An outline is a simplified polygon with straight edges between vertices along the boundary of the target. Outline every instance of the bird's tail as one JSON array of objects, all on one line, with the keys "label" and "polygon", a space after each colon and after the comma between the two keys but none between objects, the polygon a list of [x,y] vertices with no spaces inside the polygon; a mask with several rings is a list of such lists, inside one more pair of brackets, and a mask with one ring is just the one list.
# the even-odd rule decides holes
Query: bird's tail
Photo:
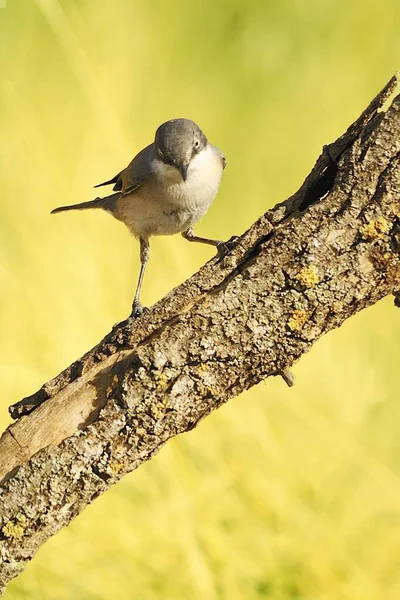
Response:
[{"label": "bird's tail", "polygon": [[91,201],[88,201],[77,204],[58,207],[52,210],[50,214],[55,214],[61,212],[73,210],[79,210],[99,208],[112,212],[115,206],[115,201],[120,195],[120,193],[116,193],[111,195],[104,198],[97,198]]}]

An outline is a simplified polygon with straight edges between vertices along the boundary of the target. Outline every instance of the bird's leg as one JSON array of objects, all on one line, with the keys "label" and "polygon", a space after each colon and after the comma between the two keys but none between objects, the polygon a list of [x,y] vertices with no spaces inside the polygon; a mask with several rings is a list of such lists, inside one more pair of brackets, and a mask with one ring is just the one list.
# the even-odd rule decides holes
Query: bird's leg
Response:
[{"label": "bird's leg", "polygon": [[182,233],[182,236],[187,240],[191,242],[196,242],[211,245],[217,248],[218,255],[222,256],[226,254],[226,252],[230,250],[230,246],[231,242],[234,242],[237,238],[235,237],[227,242],[200,237],[195,235],[193,230],[190,226],[187,230]]},{"label": "bird's leg", "polygon": [[191,242],[196,242],[214,246],[218,248],[219,245],[223,243],[223,242],[219,240],[215,240],[207,238],[200,237],[195,235],[193,230],[190,226],[187,230],[182,233],[182,236],[187,240]]},{"label": "bird's leg", "polygon": [[148,239],[143,238],[139,238],[140,244],[140,260],[141,264],[139,276],[134,299],[133,301],[131,317],[135,318],[140,315],[143,311],[143,307],[139,301],[140,293],[143,281],[145,269],[150,255],[150,248],[149,244]]}]

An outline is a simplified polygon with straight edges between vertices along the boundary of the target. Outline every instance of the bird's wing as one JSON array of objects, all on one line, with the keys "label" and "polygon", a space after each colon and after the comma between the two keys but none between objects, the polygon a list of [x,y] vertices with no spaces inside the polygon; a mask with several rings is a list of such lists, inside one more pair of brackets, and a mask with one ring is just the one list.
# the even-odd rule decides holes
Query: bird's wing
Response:
[{"label": "bird's wing", "polygon": [[213,147],[215,152],[219,155],[222,165],[222,169],[224,170],[227,164],[227,160],[223,152],[217,147],[210,144],[209,145]]},{"label": "bird's wing", "polygon": [[106,182],[97,185],[94,187],[99,187],[103,185],[115,184],[113,188],[114,191],[120,191],[122,196],[127,195],[133,192],[141,186],[146,181],[150,178],[153,172],[152,169],[152,164],[155,153],[154,144],[150,144],[137,154],[128,166],[114,177]]},{"label": "bird's wing", "polygon": [[116,175],[111,179],[101,183],[94,186],[95,188],[112,184],[114,183],[115,185],[113,189],[116,190],[121,188],[117,187],[119,188],[116,187],[119,186],[120,177],[123,172],[122,170],[121,172]]},{"label": "bird's wing", "polygon": [[225,169],[227,162],[227,160],[224,154],[221,150],[218,149],[219,151],[222,164],[223,171]]}]

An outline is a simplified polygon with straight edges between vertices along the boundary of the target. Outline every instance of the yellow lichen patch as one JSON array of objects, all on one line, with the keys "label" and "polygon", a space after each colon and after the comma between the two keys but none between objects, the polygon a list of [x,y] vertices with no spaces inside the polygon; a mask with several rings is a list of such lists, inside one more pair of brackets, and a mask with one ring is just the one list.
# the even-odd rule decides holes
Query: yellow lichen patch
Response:
[{"label": "yellow lichen patch", "polygon": [[123,464],[117,461],[111,461],[109,464],[109,468],[113,475],[115,475],[115,476],[119,474],[123,468]]},{"label": "yellow lichen patch", "polygon": [[360,227],[360,233],[363,239],[371,241],[381,237],[388,232],[389,228],[389,224],[383,217],[379,217],[376,219],[372,220],[365,224]]},{"label": "yellow lichen patch", "polygon": [[205,389],[207,393],[214,397],[217,397],[219,393],[217,388],[213,386],[206,386]]},{"label": "yellow lichen patch", "polygon": [[164,391],[167,389],[168,385],[168,377],[164,374],[166,373],[161,373],[159,376],[157,383],[157,390],[160,391]]},{"label": "yellow lichen patch", "polygon": [[201,363],[196,369],[196,370],[199,374],[203,374],[203,373],[207,372],[208,368],[206,364],[205,363]]},{"label": "yellow lichen patch", "polygon": [[27,521],[25,515],[18,515],[14,521],[12,520],[9,521],[3,526],[2,531],[5,537],[10,538],[17,540],[21,539],[24,535]]},{"label": "yellow lichen patch", "polygon": [[293,331],[298,331],[302,329],[308,318],[306,311],[302,309],[296,309],[292,314],[288,322],[288,324],[289,328]]},{"label": "yellow lichen patch", "polygon": [[155,402],[151,407],[151,412],[153,416],[157,419],[158,419],[162,418],[165,412],[165,406],[164,404],[160,402]]},{"label": "yellow lichen patch", "polygon": [[304,287],[308,288],[312,288],[319,283],[320,279],[316,267],[313,265],[308,265],[310,266],[303,267],[296,276],[296,278]]}]

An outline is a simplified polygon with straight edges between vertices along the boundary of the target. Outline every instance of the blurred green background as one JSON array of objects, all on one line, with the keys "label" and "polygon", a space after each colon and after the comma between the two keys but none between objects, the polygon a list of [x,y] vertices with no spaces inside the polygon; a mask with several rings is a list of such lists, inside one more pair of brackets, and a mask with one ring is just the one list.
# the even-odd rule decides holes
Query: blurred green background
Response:
[{"label": "blurred green background", "polygon": [[[217,202],[195,230],[201,235],[226,239],[245,230],[263,211],[297,190],[323,146],[341,134],[399,67],[399,0],[204,0],[197,2],[150,0],[10,0],[0,12],[0,327],[1,426],[7,426],[7,405],[32,392],[98,341],[113,325],[129,313],[139,263],[137,245],[122,225],[100,211],[49,217],[51,207],[94,198],[92,186],[119,171],[141,147],[150,142],[159,123],[183,115],[197,121],[211,140],[227,154],[228,166]],[[400,593],[400,420],[398,361],[400,313],[388,298],[326,337],[295,367],[296,385],[291,391],[279,380],[268,380],[207,418],[196,430],[169,443],[158,456],[112,489],[42,548],[22,576],[8,586],[7,600],[131,600],[254,600],[398,600]],[[178,236],[154,239],[142,299],[149,306],[194,272],[213,253],[210,248],[190,245]]]}]

